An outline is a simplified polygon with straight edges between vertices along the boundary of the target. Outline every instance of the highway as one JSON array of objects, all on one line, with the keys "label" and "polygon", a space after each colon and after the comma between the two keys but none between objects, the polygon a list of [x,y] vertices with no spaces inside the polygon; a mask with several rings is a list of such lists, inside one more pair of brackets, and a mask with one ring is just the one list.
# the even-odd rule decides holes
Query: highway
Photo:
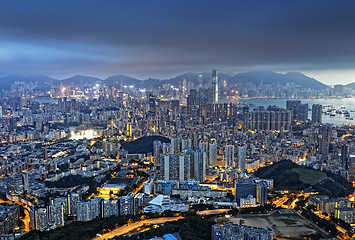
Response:
[{"label": "highway", "polygon": [[277,206],[275,207],[280,207],[289,199],[286,197],[285,197],[278,199],[274,204]]},{"label": "highway", "polygon": [[[93,238],[93,240],[100,240],[113,238],[113,237],[127,234],[135,229],[144,225],[159,224],[171,221],[175,221],[179,219],[180,219],[184,218],[180,216],[178,217],[166,217],[158,218],[148,219],[133,223],[127,224],[123,226],[117,228],[109,232],[102,234],[102,237],[96,236],[98,237]],[[228,212],[231,209],[211,209],[213,210],[208,210],[197,212],[197,214],[204,215],[208,215],[224,213]]]},{"label": "highway", "polygon": [[232,209],[214,209],[210,210],[206,210],[197,212],[197,214],[202,215],[211,215],[216,214],[225,213],[231,210]]},{"label": "highway", "polygon": [[108,239],[118,236],[126,234],[134,230],[135,229],[144,225],[159,224],[171,221],[175,221],[180,219],[184,217],[178,216],[180,217],[166,217],[158,218],[148,219],[133,223],[129,224],[124,224],[126,225],[117,228],[107,233],[103,234],[102,233],[102,237],[96,236],[98,237],[93,238],[93,240],[97,240]]}]

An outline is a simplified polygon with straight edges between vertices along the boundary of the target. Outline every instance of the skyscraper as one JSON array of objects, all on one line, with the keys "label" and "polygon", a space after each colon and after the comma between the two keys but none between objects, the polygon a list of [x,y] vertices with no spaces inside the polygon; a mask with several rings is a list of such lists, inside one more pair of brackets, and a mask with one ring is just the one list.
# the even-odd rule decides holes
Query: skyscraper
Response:
[{"label": "skyscraper", "polygon": [[47,209],[45,208],[31,208],[30,211],[30,225],[31,229],[35,230],[39,230],[43,229],[48,226],[48,216]]},{"label": "skyscraper", "polygon": [[119,214],[120,216],[129,215],[133,215],[134,213],[134,200],[133,193],[129,193],[128,195],[120,197],[119,200]]},{"label": "skyscraper", "polygon": [[111,199],[107,200],[103,200],[102,203],[102,217],[119,216],[119,199]]},{"label": "skyscraper", "polygon": [[11,189],[13,193],[17,194],[21,194],[29,191],[29,185],[28,174],[26,173],[18,173],[14,175],[13,175],[11,183],[12,185],[12,189]]},{"label": "skyscraper", "polygon": [[81,199],[81,195],[80,193],[76,193],[70,192],[68,195],[68,205],[69,215],[73,216],[77,214],[77,204]]},{"label": "skyscraper", "polygon": [[62,198],[55,198],[51,200],[51,203],[52,205],[59,204],[63,206],[63,209],[64,215],[69,215],[68,202],[68,198],[64,197],[60,197]]},{"label": "skyscraper", "polygon": [[321,154],[325,157],[329,154],[329,147],[332,137],[332,126],[328,124],[324,125],[322,125],[320,129],[319,141],[319,150]]},{"label": "skyscraper", "polygon": [[192,143],[191,139],[187,138],[183,138],[182,140],[181,138],[181,150],[183,150],[187,148],[192,148]]},{"label": "skyscraper", "polygon": [[291,111],[292,113],[292,120],[294,120],[306,122],[308,118],[308,104],[302,104],[300,100],[288,100],[286,103],[286,109]]},{"label": "skyscraper", "polygon": [[347,169],[349,169],[349,162],[348,145],[346,143],[342,143],[341,146],[341,162],[343,166]]},{"label": "skyscraper", "polygon": [[92,213],[91,210],[91,204],[90,200],[84,200],[86,201],[81,201],[77,203],[77,221],[89,221],[93,219]]},{"label": "skyscraper", "polygon": [[181,152],[181,137],[174,136],[169,138],[171,142],[171,153],[173,154],[177,154]]},{"label": "skyscraper", "polygon": [[199,149],[195,151],[194,156],[194,179],[201,182],[204,182],[206,178],[206,153],[201,149]]},{"label": "skyscraper", "polygon": [[269,107],[266,111],[262,109],[260,110],[250,112],[249,117],[250,115],[249,128],[249,129],[254,130],[289,130],[291,126],[291,112],[281,108]]},{"label": "skyscraper", "polygon": [[161,155],[161,173],[165,180],[179,180],[181,183],[182,181],[190,179],[190,155],[184,153],[182,154]]},{"label": "skyscraper", "polygon": [[201,73],[198,77],[199,88],[202,88],[203,84],[203,76]]},{"label": "skyscraper", "polygon": [[49,205],[47,210],[48,212],[48,220],[50,224],[57,227],[60,226],[64,226],[64,214],[63,205],[59,203],[55,204]]},{"label": "skyscraper", "polygon": [[216,167],[217,165],[217,143],[214,139],[209,145],[209,162],[208,164],[213,167]]},{"label": "skyscraper", "polygon": [[144,193],[137,193],[134,197],[134,215],[139,214],[141,211],[142,213],[144,202]]},{"label": "skyscraper", "polygon": [[161,150],[162,146],[161,141],[156,140],[156,141],[153,142],[153,150],[154,162],[154,166],[159,167],[160,167],[160,158]]},{"label": "skyscraper", "polygon": [[242,146],[238,146],[238,169],[241,170],[239,171],[244,173],[246,169],[246,146],[244,145]]},{"label": "skyscraper", "polygon": [[218,78],[217,71],[218,70],[214,69],[212,71],[212,104],[217,103],[218,103],[219,94],[218,83]]},{"label": "skyscraper", "polygon": [[206,171],[206,156],[205,152],[201,149],[198,149],[195,151],[190,148],[187,148],[183,150],[183,154],[189,155],[190,159],[190,168],[189,166],[190,174],[190,179],[194,179],[200,182],[204,182],[205,181]]},{"label": "skyscraper", "polygon": [[226,168],[230,167],[234,167],[235,163],[234,165],[234,145],[232,145],[228,144],[227,146],[226,144],[225,151],[225,166]]},{"label": "skyscraper", "polygon": [[313,104],[312,107],[312,122],[315,123],[322,123],[322,105],[318,104]]}]

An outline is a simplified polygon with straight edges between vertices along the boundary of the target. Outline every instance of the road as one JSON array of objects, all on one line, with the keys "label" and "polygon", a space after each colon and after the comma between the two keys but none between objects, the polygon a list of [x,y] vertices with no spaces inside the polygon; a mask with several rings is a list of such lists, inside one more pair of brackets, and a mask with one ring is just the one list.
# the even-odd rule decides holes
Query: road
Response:
[{"label": "road", "polygon": [[211,215],[216,214],[225,213],[231,210],[232,209],[214,209],[210,210],[206,210],[197,212],[197,214],[202,215]]},{"label": "road", "polygon": [[20,218],[23,223],[24,223],[24,227],[23,231],[28,232],[30,231],[30,218],[29,211],[30,207],[25,204],[21,202],[15,202],[7,200],[4,200],[0,199],[0,203],[15,203],[19,205],[21,205],[25,208],[24,209],[25,216]]},{"label": "road", "polygon": [[155,224],[159,224],[171,221],[175,221],[180,219],[184,217],[178,216],[180,217],[166,217],[158,218],[148,219],[133,223],[124,225],[124,226],[119,227],[107,233],[103,234],[102,233],[102,237],[96,237],[91,240],[96,240],[109,239],[114,237],[117,236],[123,235],[128,233],[139,227],[143,226],[144,224],[148,225]]},{"label": "road", "polygon": [[276,207],[280,207],[289,199],[285,197],[284,197],[279,199],[274,203],[276,206]]}]

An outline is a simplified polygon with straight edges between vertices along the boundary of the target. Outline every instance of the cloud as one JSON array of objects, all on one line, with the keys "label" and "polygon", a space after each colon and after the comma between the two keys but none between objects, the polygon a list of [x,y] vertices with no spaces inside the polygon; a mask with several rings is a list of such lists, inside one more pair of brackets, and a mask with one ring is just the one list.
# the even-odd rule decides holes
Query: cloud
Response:
[{"label": "cloud", "polygon": [[[15,66],[25,71],[49,72],[62,67],[63,72],[89,69],[99,74],[119,72],[134,74],[148,73],[157,76],[183,71],[203,71],[213,67],[234,71],[241,69],[262,68],[311,70],[334,69],[352,69],[355,62],[355,32],[353,28],[355,21],[355,16],[352,11],[355,5],[352,1],[336,2],[327,0],[305,1],[208,1],[132,1],[126,2],[109,0],[103,1],[49,1],[32,0],[28,1],[8,1],[0,4],[0,42],[21,44],[22,48],[0,47],[0,53],[6,53],[1,56],[0,73],[7,71],[4,66]],[[17,52],[23,50],[22,54]]]}]

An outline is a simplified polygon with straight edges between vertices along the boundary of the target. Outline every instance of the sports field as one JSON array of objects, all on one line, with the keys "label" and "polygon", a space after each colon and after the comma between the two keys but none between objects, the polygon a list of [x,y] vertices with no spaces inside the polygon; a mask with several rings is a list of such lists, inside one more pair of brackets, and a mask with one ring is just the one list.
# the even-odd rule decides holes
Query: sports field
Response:
[{"label": "sports field", "polygon": [[267,227],[271,228],[274,232],[274,236],[279,238],[292,239],[301,239],[306,236],[319,234],[323,234],[319,229],[314,226],[307,220],[303,218],[289,210],[284,210],[280,211],[276,211],[270,215],[254,215],[238,217],[233,217],[228,220],[239,224],[241,219],[245,220],[244,221],[244,225],[259,227]]}]

